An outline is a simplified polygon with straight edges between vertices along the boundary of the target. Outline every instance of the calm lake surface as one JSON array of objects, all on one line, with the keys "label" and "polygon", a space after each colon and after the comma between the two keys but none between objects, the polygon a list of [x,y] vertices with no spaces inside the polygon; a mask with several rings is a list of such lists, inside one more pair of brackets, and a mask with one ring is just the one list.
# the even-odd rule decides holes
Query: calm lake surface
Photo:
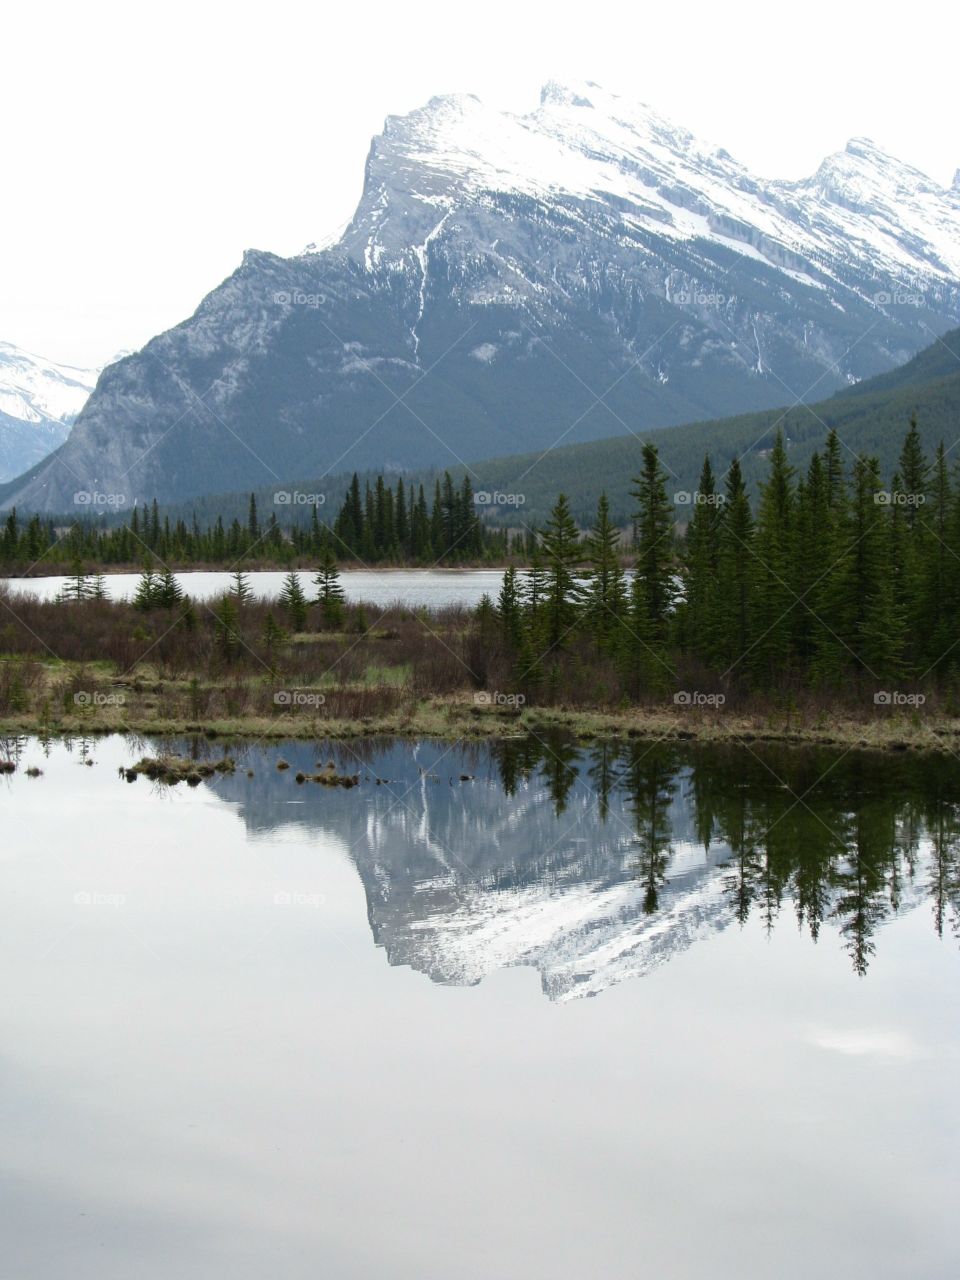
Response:
[{"label": "calm lake surface", "polygon": [[[368,603],[384,608],[399,603],[409,607],[437,608],[450,605],[475,606],[485,592],[495,598],[502,582],[502,570],[402,570],[388,571],[366,570],[344,571],[340,575],[347,601]],[[211,599],[230,589],[232,580],[230,574],[223,572],[183,572],[175,575],[185,591],[196,600]],[[61,576],[2,579],[12,592],[26,592],[44,599],[52,599],[59,594],[67,580]],[[285,574],[278,572],[252,572],[247,575],[254,595],[273,599],[279,594]],[[111,574],[106,577],[108,595],[113,599],[129,599],[134,595],[139,578],[139,574]],[[316,595],[311,573],[301,572],[298,576],[311,599]]]},{"label": "calm lake surface", "polygon": [[[239,767],[193,789],[126,782],[117,770],[165,744],[118,737],[65,743],[7,739],[0,750],[18,769],[0,777],[0,945],[4,1083],[0,1113],[2,1272],[19,1280],[240,1280],[377,1277],[443,1280],[630,1278],[950,1277],[959,1273],[957,1116],[960,865],[960,772],[956,761],[850,753],[601,743],[590,749],[531,738],[479,745],[381,740],[230,747]],[[294,780],[330,759],[362,782],[346,791]],[[203,740],[165,745],[216,760],[226,748]]]}]

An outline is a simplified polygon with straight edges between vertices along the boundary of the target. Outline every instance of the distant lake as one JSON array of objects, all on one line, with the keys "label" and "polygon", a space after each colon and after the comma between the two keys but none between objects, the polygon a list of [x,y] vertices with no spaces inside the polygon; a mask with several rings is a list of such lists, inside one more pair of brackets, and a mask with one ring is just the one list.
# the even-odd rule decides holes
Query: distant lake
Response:
[{"label": "distant lake", "polygon": [[[16,772],[0,774],[0,940],[3,1077],[0,1224],[6,1275],[34,1280],[317,1280],[584,1280],[810,1280],[928,1280],[960,1274],[958,1113],[960,930],[960,774],[954,759],[821,750],[603,741],[582,749],[558,738],[521,737],[477,744],[379,739],[230,746],[238,768],[193,788],[125,782],[120,768],[163,748],[217,760],[225,745],[200,739],[166,743],[116,736],[94,740],[0,739]],[[294,780],[330,760],[361,783],[348,791]]]},{"label": "distant lake", "polygon": [[[348,600],[383,607],[398,603],[411,607],[475,606],[485,592],[496,597],[502,581],[502,570],[346,570],[341,573],[341,581]],[[232,576],[226,572],[177,572],[176,577],[186,592],[198,601],[214,598],[230,588]],[[45,599],[53,599],[62,589],[66,580],[63,576],[0,579],[14,592],[27,592]],[[247,575],[254,594],[266,598],[274,598],[279,594],[285,574],[280,572],[252,572]],[[106,574],[108,595],[114,599],[130,599],[135,591],[139,574]],[[315,596],[311,573],[301,571],[299,576],[306,591]]]}]

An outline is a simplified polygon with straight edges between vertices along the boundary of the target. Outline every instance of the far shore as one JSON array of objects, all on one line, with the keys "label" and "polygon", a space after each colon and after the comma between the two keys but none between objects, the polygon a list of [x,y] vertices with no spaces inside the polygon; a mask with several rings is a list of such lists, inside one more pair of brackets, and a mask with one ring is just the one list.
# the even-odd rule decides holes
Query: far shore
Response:
[{"label": "far shore", "polygon": [[[361,573],[384,574],[401,573],[438,574],[454,576],[483,572],[502,572],[513,563],[518,569],[525,567],[510,559],[499,563],[450,566],[396,565],[365,565],[361,563],[341,562],[337,566],[341,574]],[[267,573],[315,573],[318,566],[312,560],[303,563],[241,562],[228,565],[216,564],[192,564],[183,567],[175,562],[161,565],[179,575],[199,573],[216,573],[233,574],[239,570],[246,574]],[[0,574],[0,583],[71,576],[72,566],[62,564],[52,568],[45,565],[41,571],[36,565],[29,571],[5,573]],[[84,567],[84,572],[90,575],[100,573],[104,578],[141,573],[144,566],[140,562],[121,565],[113,565],[101,569]]]},{"label": "far shore", "polygon": [[70,736],[117,733],[270,740],[299,739],[339,739],[378,736],[409,736],[459,740],[536,736],[558,732],[582,742],[603,738],[740,745],[745,748],[767,743],[894,752],[932,752],[960,757],[960,717],[935,716],[930,719],[894,712],[859,719],[846,714],[829,721],[779,713],[738,714],[678,708],[661,709],[637,707],[622,711],[529,707],[512,711],[476,703],[476,694],[427,698],[384,715],[342,720],[320,714],[283,711],[273,715],[250,715],[196,720],[165,716],[151,705],[142,688],[126,705],[89,706],[81,711],[57,715],[26,713],[0,718],[0,735],[24,734]]}]

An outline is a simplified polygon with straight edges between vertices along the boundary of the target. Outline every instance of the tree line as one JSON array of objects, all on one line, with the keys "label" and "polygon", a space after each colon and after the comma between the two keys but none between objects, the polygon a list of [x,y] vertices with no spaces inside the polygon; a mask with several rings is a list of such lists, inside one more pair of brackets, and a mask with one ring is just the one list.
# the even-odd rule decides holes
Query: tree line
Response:
[{"label": "tree line", "polygon": [[162,514],[156,499],[145,509],[135,507],[123,523],[105,526],[85,518],[65,527],[35,514],[24,522],[13,509],[0,530],[0,566],[9,573],[55,559],[64,565],[103,566],[138,564],[149,555],[169,565],[233,565],[244,560],[284,565],[307,560],[331,551],[340,559],[364,563],[465,564],[502,560],[512,547],[509,532],[485,525],[468,476],[457,486],[447,471],[437,479],[429,502],[421,484],[416,489],[399,478],[393,487],[381,476],[362,487],[355,473],[342,505],[330,523],[320,519],[320,495],[307,495],[310,518],[281,523],[277,511],[290,512],[293,495],[285,492],[267,519],[261,518],[255,493],[250,493],[247,520],[225,524],[221,516],[203,528],[195,514],[189,523]]},{"label": "tree line", "polygon": [[643,445],[640,472],[633,481],[635,570],[631,577],[622,569],[619,531],[612,525],[606,496],[600,496],[594,526],[583,538],[561,494],[540,536],[528,571],[507,570],[498,602],[485,604],[486,626],[510,655],[513,684],[527,693],[564,680],[563,667],[603,658],[618,675],[625,693],[635,696],[697,676],[715,690],[731,686],[775,691],[794,683],[825,688],[941,677],[956,672],[960,658],[960,478],[941,443],[932,462],[925,457],[917,424],[912,420],[900,453],[898,468],[885,488],[876,457],[848,457],[835,430],[799,477],[781,432],[774,441],[754,511],[736,459],[720,483],[705,457],[696,494],[682,494],[689,519],[680,537],[675,505],[655,445]]}]

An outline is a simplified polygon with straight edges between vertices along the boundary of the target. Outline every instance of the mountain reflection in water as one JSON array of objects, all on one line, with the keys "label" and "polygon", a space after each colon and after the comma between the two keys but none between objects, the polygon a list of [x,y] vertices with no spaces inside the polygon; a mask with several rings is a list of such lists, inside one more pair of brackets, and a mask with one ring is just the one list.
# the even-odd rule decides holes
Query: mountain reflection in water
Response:
[{"label": "mountain reflection in water", "polygon": [[[886,919],[926,902],[937,934],[957,934],[960,915],[960,772],[951,758],[767,747],[601,741],[586,748],[558,737],[528,737],[479,743],[369,739],[328,743],[288,742],[281,749],[290,770],[276,771],[279,747],[230,748],[242,768],[207,785],[237,810],[253,840],[289,824],[341,841],[361,876],[373,938],[394,965],[409,965],[439,983],[469,985],[504,965],[536,966],[546,994],[555,1001],[595,993],[644,973],[720,930],[759,917],[767,931],[790,921],[815,942],[823,929],[838,930],[855,973],[866,974]],[[363,781],[350,791],[293,780],[329,759]],[[165,744],[178,751],[217,756],[224,748],[198,740]]]}]

